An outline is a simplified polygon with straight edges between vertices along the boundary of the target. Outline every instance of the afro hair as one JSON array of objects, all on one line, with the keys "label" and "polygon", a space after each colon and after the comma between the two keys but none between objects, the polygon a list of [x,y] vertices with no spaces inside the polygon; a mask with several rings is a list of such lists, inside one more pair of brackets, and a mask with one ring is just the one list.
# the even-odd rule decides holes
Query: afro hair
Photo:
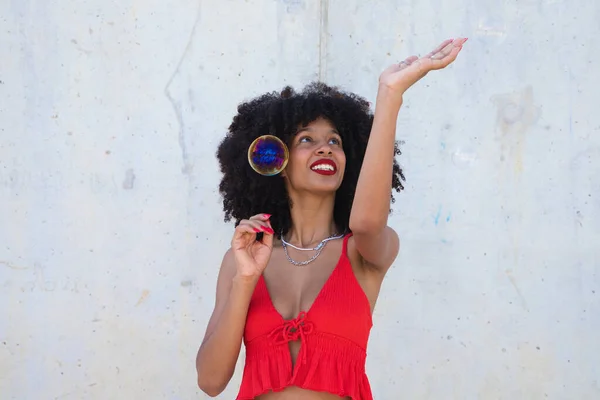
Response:
[{"label": "afro hair", "polygon": [[[343,180],[335,195],[334,220],[341,232],[349,232],[349,219],[357,184],[373,122],[373,115],[370,110],[370,103],[363,98],[320,82],[308,84],[300,93],[288,86],[281,91],[267,93],[239,105],[227,134],[218,147],[217,156],[223,176],[219,186],[226,222],[235,219],[237,225],[240,221],[260,213],[272,214],[270,222],[278,238],[286,234],[292,225],[290,210],[291,205],[282,176],[262,176],[255,172],[248,163],[247,152],[253,141],[260,136],[268,134],[276,136],[289,146],[299,128],[304,127],[319,118],[327,119],[335,126],[342,138],[347,161]],[[403,190],[404,173],[395,159],[393,164],[392,187],[397,193]],[[401,155],[397,142],[394,149],[395,155]],[[392,193],[391,202],[395,199]]]}]

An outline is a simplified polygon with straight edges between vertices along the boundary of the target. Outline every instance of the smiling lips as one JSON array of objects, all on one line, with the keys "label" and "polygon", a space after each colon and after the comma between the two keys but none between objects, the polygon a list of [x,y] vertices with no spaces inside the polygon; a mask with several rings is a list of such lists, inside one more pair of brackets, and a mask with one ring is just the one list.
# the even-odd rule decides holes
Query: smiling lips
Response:
[{"label": "smiling lips", "polygon": [[316,161],[310,166],[311,170],[319,174],[324,175],[333,175],[337,172],[337,167],[335,163],[331,160],[327,159],[321,159]]}]

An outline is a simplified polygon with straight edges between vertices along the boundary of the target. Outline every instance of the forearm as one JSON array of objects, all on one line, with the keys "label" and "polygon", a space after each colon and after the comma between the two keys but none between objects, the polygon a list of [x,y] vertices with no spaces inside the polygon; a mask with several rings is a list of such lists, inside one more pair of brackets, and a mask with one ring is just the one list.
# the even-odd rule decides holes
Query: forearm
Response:
[{"label": "forearm", "polygon": [[240,352],[244,329],[249,305],[257,280],[253,279],[233,277],[230,292],[226,303],[216,322],[212,333],[201,346],[197,356],[196,363],[199,387],[208,394],[215,396],[224,390],[231,378]]},{"label": "forearm", "polygon": [[354,231],[381,231],[386,227],[389,213],[391,196],[395,141],[396,127],[398,113],[402,103],[401,97],[384,87],[380,87],[377,98],[373,124],[358,182],[350,218],[350,228]]}]

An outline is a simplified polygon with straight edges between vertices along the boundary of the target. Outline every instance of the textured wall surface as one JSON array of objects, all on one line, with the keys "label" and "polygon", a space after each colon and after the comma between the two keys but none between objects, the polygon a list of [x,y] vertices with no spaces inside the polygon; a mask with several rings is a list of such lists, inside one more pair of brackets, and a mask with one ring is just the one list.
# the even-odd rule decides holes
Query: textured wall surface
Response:
[{"label": "textured wall surface", "polygon": [[[600,82],[598,45],[600,4],[594,0],[456,1],[261,0],[87,1],[1,0],[0,15],[0,398],[21,400],[72,399],[205,399],[196,386],[194,359],[213,305],[217,269],[234,227],[223,222],[217,186],[219,178],[214,152],[239,102],[262,92],[322,79],[374,100],[378,75],[385,66],[413,54],[424,54],[447,37],[466,36],[470,38],[455,65],[425,78],[407,94],[398,125],[398,139],[405,141],[400,161],[407,173],[406,191],[398,197],[390,223],[401,233],[402,249],[383,286],[375,314],[367,366],[376,399],[600,399]],[[232,399],[237,391],[242,363],[220,399]]]}]

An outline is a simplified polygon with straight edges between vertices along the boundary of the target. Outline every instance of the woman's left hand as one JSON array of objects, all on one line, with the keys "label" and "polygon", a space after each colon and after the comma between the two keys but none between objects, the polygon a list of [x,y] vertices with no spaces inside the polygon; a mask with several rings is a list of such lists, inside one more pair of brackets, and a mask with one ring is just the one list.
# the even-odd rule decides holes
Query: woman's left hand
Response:
[{"label": "woman's left hand", "polygon": [[401,97],[410,87],[426,75],[429,71],[442,69],[452,63],[456,58],[467,38],[460,38],[458,39],[449,39],[444,41],[434,50],[425,56],[420,58],[415,56],[408,57],[404,61],[393,65],[384,70],[379,79],[379,86],[391,91],[396,95]]}]

